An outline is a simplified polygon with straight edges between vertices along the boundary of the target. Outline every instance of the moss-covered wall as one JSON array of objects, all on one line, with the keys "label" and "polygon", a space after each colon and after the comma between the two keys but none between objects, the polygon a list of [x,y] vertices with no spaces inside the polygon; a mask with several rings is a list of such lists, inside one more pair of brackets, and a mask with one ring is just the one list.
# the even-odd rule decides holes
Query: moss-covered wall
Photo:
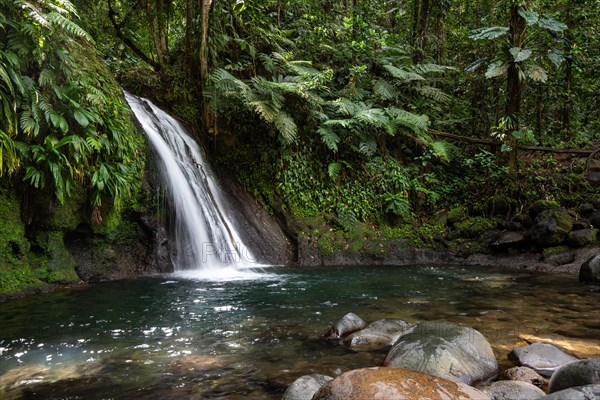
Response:
[{"label": "moss-covered wall", "polygon": [[73,258],[65,248],[63,231],[59,230],[41,231],[37,236],[32,238],[27,236],[25,226],[21,218],[21,206],[15,192],[4,189],[0,189],[0,298],[13,296],[17,294],[35,291],[52,284],[78,282],[79,278],[75,272],[75,266]]}]

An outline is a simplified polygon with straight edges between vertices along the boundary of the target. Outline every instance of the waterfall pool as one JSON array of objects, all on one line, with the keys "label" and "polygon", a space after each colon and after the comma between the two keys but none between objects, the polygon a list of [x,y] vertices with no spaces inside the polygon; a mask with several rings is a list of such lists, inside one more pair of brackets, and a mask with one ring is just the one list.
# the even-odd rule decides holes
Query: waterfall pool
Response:
[{"label": "waterfall pool", "polygon": [[568,348],[580,357],[600,357],[600,322],[597,317],[600,306],[598,287],[579,285],[574,275],[542,275],[474,268],[414,266],[397,268],[359,267],[318,269],[268,268],[253,279],[216,280],[198,279],[193,276],[164,275],[74,288],[0,304],[0,398],[5,399],[177,399],[279,399],[288,384],[301,375],[312,373],[334,375],[355,368],[380,365],[386,352],[355,352],[337,343],[320,340],[330,325],[348,312],[355,312],[368,322],[383,318],[401,318],[411,322],[430,320],[447,320],[466,324],[479,330],[491,342],[501,367],[508,367],[507,352],[529,341],[548,341]]}]

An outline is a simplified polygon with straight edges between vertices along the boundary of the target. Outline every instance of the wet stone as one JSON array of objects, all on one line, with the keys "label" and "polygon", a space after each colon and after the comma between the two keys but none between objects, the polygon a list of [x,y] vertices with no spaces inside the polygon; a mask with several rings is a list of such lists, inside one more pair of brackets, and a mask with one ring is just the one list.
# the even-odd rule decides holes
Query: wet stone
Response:
[{"label": "wet stone", "polygon": [[558,367],[567,363],[579,360],[553,345],[544,343],[535,343],[533,344],[517,348],[511,351],[508,356],[511,361],[520,366],[526,366],[531,368],[541,375],[546,377],[550,377]]}]

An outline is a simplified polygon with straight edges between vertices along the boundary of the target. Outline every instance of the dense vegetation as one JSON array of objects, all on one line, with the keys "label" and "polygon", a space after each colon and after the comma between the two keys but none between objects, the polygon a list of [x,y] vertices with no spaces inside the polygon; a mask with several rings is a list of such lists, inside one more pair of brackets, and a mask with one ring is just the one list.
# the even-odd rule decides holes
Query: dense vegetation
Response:
[{"label": "dense vegetation", "polygon": [[[599,1],[521,0],[432,1],[312,0],[104,0],[99,2],[52,0],[0,0],[0,177],[3,188],[39,198],[45,192],[51,204],[68,202],[74,186],[88,206],[87,217],[96,224],[102,220],[102,206],[118,206],[139,188],[144,165],[142,145],[134,129],[115,78],[132,92],[153,97],[191,125],[218,164],[228,170],[272,212],[300,222],[292,231],[316,226],[351,232],[374,229],[392,236],[433,237],[440,211],[461,209],[472,216],[489,216],[500,211],[505,218],[513,218],[539,200],[552,200],[572,209],[600,192],[586,180],[600,137],[600,87]],[[580,154],[548,152],[548,148],[580,150]],[[532,150],[530,146],[544,146],[544,151]]]},{"label": "dense vegetation", "polygon": [[[594,149],[600,137],[598,122],[598,35],[599,2],[484,0],[471,2],[416,0],[395,2],[353,1],[202,1],[126,0],[82,8],[84,23],[97,38],[106,60],[124,84],[139,93],[158,94],[159,100],[197,128],[219,163],[227,167],[269,207],[282,208],[296,218],[320,218],[346,230],[356,221],[395,226],[464,204],[473,214],[489,215],[489,204],[501,194],[510,200],[512,216],[540,199],[556,200],[571,208],[593,191],[585,180],[586,158],[520,151],[518,147],[535,145],[556,148]],[[448,138],[448,133],[491,142],[478,146]]]}]

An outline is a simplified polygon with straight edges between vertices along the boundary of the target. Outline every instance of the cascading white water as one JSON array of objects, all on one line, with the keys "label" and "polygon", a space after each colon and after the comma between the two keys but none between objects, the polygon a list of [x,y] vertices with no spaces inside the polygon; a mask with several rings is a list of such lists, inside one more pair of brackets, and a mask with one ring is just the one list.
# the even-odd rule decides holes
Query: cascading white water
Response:
[{"label": "cascading white water", "polygon": [[234,226],[222,210],[226,210],[226,205],[220,195],[220,189],[209,164],[205,160],[198,145],[188,134],[186,129],[175,119],[148,100],[125,93],[126,99],[158,155],[160,168],[171,202],[171,208],[174,213],[174,249],[172,257],[176,272],[193,272],[207,277],[226,278],[239,276],[239,268],[256,266],[252,253],[244,244]]}]

